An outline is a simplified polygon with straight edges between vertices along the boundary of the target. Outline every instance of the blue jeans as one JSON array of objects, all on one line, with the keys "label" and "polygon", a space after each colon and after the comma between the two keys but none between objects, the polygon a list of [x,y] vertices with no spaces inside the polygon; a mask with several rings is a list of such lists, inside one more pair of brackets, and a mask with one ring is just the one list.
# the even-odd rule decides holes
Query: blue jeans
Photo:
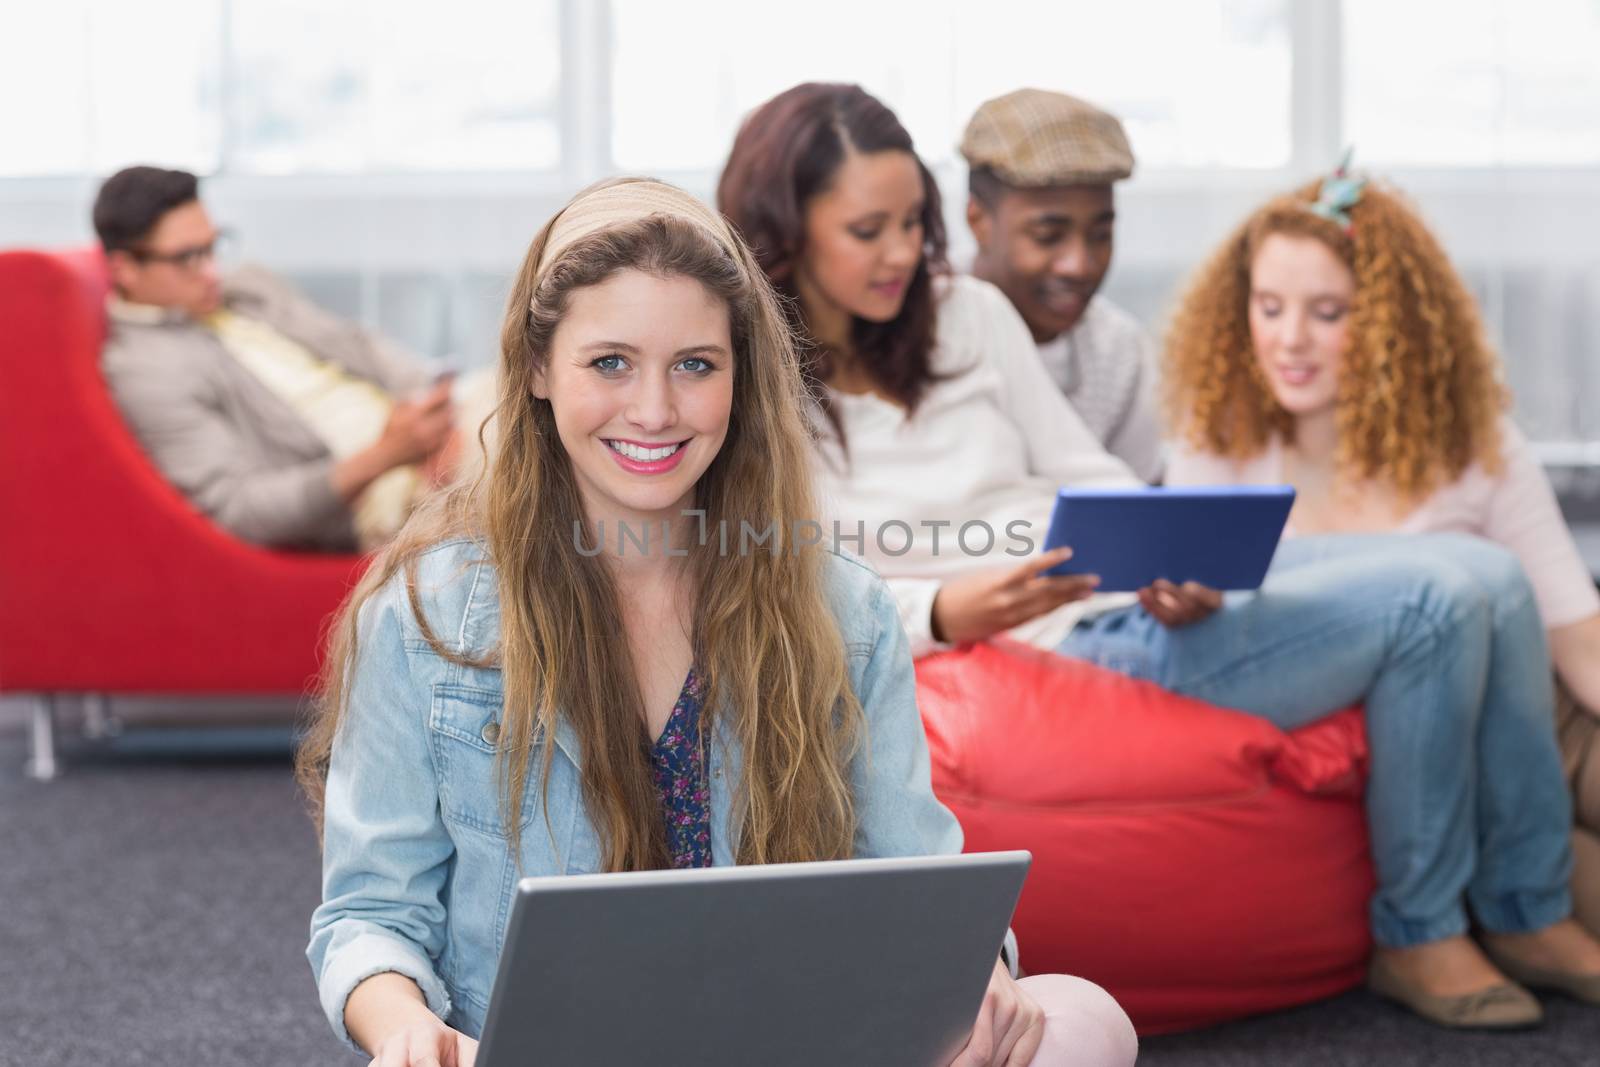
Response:
[{"label": "blue jeans", "polygon": [[1571,811],[1553,727],[1553,691],[1549,653],[1531,588],[1516,557],[1493,543],[1462,535],[1350,535],[1293,539],[1282,544],[1261,591],[1227,594],[1224,608],[1201,622],[1170,630],[1136,606],[1081,622],[1057,651],[1157,683],[1175,692],[1266,718],[1286,730],[1303,726],[1347,705],[1364,700],[1371,759],[1366,801],[1378,887],[1369,911],[1375,940],[1402,948],[1466,931],[1465,895],[1482,926],[1501,933],[1540,929],[1570,915]]}]

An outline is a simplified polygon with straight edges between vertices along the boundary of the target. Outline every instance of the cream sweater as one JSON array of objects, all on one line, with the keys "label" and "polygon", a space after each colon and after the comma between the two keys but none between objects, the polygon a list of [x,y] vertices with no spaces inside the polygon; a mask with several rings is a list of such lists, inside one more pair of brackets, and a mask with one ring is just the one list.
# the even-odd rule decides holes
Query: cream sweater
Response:
[{"label": "cream sweater", "polygon": [[[819,475],[824,511],[846,538],[841,547],[864,556],[884,576],[896,598],[916,656],[939,647],[931,633],[931,605],[942,581],[978,570],[1018,566],[1041,551],[1056,490],[1066,486],[1142,486],[1126,465],[1106,452],[1050,378],[1022,319],[999,289],[977,279],[958,275],[942,285],[932,369],[942,379],[930,385],[911,418],[898,406],[871,395],[829,394],[845,433],[849,457],[824,419],[818,419],[821,442]],[[1012,630],[1011,635],[1043,648],[1054,648],[1085,614],[1134,602],[1131,595],[1104,595],[1064,607]]]}]

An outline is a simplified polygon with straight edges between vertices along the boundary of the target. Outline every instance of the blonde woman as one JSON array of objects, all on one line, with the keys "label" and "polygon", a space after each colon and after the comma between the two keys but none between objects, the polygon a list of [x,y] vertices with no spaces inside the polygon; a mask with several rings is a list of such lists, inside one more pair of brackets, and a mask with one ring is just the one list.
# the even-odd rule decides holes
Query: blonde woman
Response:
[{"label": "blonde woman", "polygon": [[[487,474],[414,519],[362,583],[340,619],[322,714],[300,757],[300,774],[323,814],[324,901],[313,917],[309,954],[333,1029],[384,1065],[472,1063],[503,938],[513,876],[959,851],[960,828],[932,794],[908,651],[890,596],[865,567],[822,549],[724,551],[714,530],[795,526],[814,515],[798,372],[781,311],[749,253],[715,214],[681,191],[648,180],[618,180],[583,192],[535,237],[515,284],[503,333],[498,445]],[[1056,975],[1016,982],[999,961],[961,1064],[1131,1063],[1133,1039],[1126,1017],[1098,987]]]},{"label": "blonde woman", "polygon": [[[1452,566],[1481,589],[1490,609],[1489,659],[1482,680],[1482,721],[1473,747],[1449,757],[1473,772],[1477,822],[1448,876],[1455,895],[1465,892],[1483,928],[1484,957],[1458,924],[1444,936],[1381,946],[1374,963],[1375,984],[1391,995],[1417,1003],[1417,994],[1483,991],[1512,978],[1600,1005],[1600,945],[1571,918],[1572,900],[1564,888],[1573,859],[1565,845],[1572,818],[1553,737],[1551,666],[1591,706],[1600,706],[1600,597],[1564,525],[1548,480],[1506,412],[1498,359],[1485,342],[1473,300],[1434,237],[1400,195],[1341,168],[1326,179],[1270,202],[1252,214],[1195,276],[1173,320],[1166,362],[1168,417],[1180,442],[1167,471],[1171,484],[1292,482],[1298,491],[1290,533],[1319,536],[1285,544],[1286,556],[1352,560],[1375,553],[1410,552],[1418,566]],[[1547,828],[1537,834],[1508,832],[1519,821]],[[1423,808],[1417,818],[1439,818],[1440,811]]]}]

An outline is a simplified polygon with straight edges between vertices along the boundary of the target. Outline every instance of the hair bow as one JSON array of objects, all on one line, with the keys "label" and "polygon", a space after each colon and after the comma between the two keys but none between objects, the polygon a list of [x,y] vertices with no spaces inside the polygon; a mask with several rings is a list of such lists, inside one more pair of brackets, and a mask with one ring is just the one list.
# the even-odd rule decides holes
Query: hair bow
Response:
[{"label": "hair bow", "polygon": [[1317,200],[1308,206],[1309,210],[1340,225],[1347,234],[1353,232],[1353,221],[1348,211],[1360,201],[1367,182],[1367,178],[1354,176],[1350,172],[1350,165],[1353,154],[1353,146],[1346,149],[1337,167],[1322,181]]}]

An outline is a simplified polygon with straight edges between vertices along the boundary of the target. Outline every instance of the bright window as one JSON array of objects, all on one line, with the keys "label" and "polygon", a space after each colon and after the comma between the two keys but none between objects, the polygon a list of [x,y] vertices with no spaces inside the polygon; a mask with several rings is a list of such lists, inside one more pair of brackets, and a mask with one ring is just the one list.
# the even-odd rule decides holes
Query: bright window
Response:
[{"label": "bright window", "polygon": [[252,173],[384,171],[503,171],[553,168],[559,158],[558,100],[559,32],[555,0],[506,4],[490,0],[458,0],[447,7],[422,0],[367,0],[361,3],[328,3],[323,0],[232,0],[232,46],[235,71],[231,168]]},{"label": "bright window", "polygon": [[1448,5],[1392,3],[1388,0],[1345,0],[1345,126],[1362,159],[1375,166],[1559,166],[1600,164],[1600,3],[1588,0],[1453,0]]},{"label": "bright window", "polygon": [[752,108],[799,81],[857,81],[895,110],[930,164],[953,158],[961,130],[973,109],[986,98],[1028,85],[1086,97],[1122,116],[1141,165],[1159,167],[1277,167],[1289,162],[1290,43],[1285,0],[1124,0],[1118,4],[1038,3],[1034,0],[927,0],[921,3],[862,3],[858,0],[815,0],[801,8],[724,0],[691,0],[667,5],[651,0],[614,0],[613,152],[621,169],[653,171],[716,168],[725,156],[738,123]]},{"label": "bright window", "polygon": [[971,24],[960,27],[955,66],[957,132],[981,101],[1027,85],[1088,98],[1122,118],[1140,166],[1160,168],[1278,168],[1290,163],[1291,50],[1287,4],[1281,0],[1204,0],[1177,4],[1154,0],[1127,0],[1112,4],[1065,3],[1039,4],[1024,0],[986,0],[966,6]]},{"label": "bright window", "polygon": [[219,7],[210,0],[166,0],[154,5],[116,3],[105,0],[55,0],[7,12],[5,32],[0,33],[0,157],[0,177],[109,171],[133,162],[157,162],[203,171],[217,166],[220,129],[218,106]]},{"label": "bright window", "polygon": [[544,170],[560,162],[560,0],[458,0],[447,7],[421,0],[52,0],[6,13],[0,46],[0,176],[105,173],[134,162],[249,173]]}]

